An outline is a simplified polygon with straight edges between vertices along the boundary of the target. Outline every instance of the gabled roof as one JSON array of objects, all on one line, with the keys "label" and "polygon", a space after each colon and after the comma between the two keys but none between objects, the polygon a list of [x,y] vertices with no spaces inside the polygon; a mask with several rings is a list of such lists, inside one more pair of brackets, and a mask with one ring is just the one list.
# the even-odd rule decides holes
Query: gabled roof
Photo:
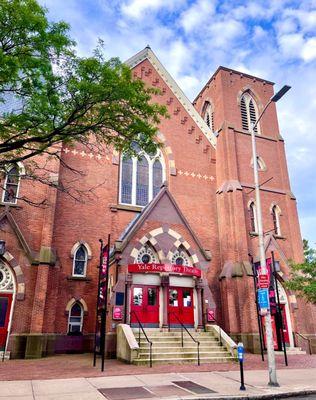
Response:
[{"label": "gabled roof", "polygon": [[182,105],[215,149],[217,140],[215,135],[194,107],[190,101],[175,81],[161,63],[149,46],[147,47],[130,58],[125,62],[130,68],[134,67],[145,60],[149,60],[150,62],[160,75],[178,100]]},{"label": "gabled roof", "polygon": [[174,207],[178,215],[194,240],[196,245],[204,256],[206,260],[210,260],[210,256],[203,248],[201,243],[196,235],[190,226],[187,220],[181,211],[175,200],[166,186],[162,186],[159,192],[153,200],[143,209],[139,215],[137,215],[127,227],[127,228],[120,237],[119,241],[121,241],[119,248],[120,251],[123,251],[133,237],[147,219],[151,213],[155,208],[163,197],[167,196]]}]

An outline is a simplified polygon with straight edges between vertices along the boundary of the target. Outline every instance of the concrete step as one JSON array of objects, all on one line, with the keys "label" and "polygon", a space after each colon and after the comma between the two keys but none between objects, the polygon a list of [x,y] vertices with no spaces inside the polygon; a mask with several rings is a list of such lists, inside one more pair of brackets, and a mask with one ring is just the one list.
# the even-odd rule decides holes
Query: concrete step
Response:
[{"label": "concrete step", "polygon": [[[177,342],[181,341],[181,336],[175,337],[177,336],[148,336],[149,340],[157,342],[162,341],[173,341]],[[208,336],[204,336],[202,337],[194,337],[194,339],[199,341],[202,342],[217,342],[219,341],[215,338],[211,336],[207,337]],[[192,338],[188,336],[184,336],[183,339],[185,341],[193,342]],[[141,342],[147,342],[146,338],[141,336]],[[135,336],[136,340],[138,340],[138,336]]]},{"label": "concrete step", "polygon": [[[153,346],[158,347],[181,347],[181,340],[179,341],[158,341],[152,340]],[[215,346],[219,346],[219,342],[217,341],[200,341],[200,347],[205,346],[211,347]],[[191,340],[192,341],[185,341],[184,339],[184,345],[185,347],[192,346],[196,346],[197,344]],[[147,341],[142,341],[142,339],[140,343],[141,347],[149,345]]]},{"label": "concrete step", "polygon": [[[292,347],[290,348],[286,348],[286,354],[290,356],[293,355],[306,355],[306,351],[305,351],[300,348],[296,347]],[[275,354],[279,355],[283,355],[285,353],[282,351],[275,351]]]},{"label": "concrete step", "polygon": [[[183,352],[196,352],[197,350],[197,346],[193,346],[175,347],[176,346],[170,347],[155,347],[153,344],[152,349],[152,351],[156,353],[164,353]],[[226,349],[222,347],[218,346],[200,346],[200,352],[206,352],[221,351],[226,352]],[[139,353],[145,353],[149,351],[149,346],[144,346],[139,349]]]},{"label": "concrete step", "polygon": [[[192,359],[197,358],[197,351],[188,352],[184,351],[186,352],[177,352],[157,353],[153,352],[152,357],[152,358],[156,360],[165,359]],[[226,352],[222,351],[216,351],[212,352],[200,352],[200,358],[210,358],[208,357],[215,358],[225,357],[229,356]],[[145,353],[139,353],[139,357],[136,359],[149,359],[151,353],[147,352],[143,352]]]},{"label": "concrete step", "polygon": [[[184,364],[188,363],[193,364],[197,364],[197,356],[190,358],[180,358],[174,359],[176,358],[169,358],[171,359],[166,358],[154,359],[152,360],[154,365],[165,364]],[[230,356],[221,356],[219,357],[206,357],[200,358],[200,362],[201,364],[210,363],[224,363],[230,361],[236,361],[236,359]],[[133,363],[136,365],[149,365],[149,361],[150,362],[149,358],[135,359]]]}]

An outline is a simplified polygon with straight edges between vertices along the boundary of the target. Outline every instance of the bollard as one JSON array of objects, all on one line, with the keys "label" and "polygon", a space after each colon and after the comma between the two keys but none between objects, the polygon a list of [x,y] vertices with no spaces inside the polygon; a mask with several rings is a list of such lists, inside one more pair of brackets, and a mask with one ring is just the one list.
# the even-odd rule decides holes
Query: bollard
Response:
[{"label": "bollard", "polygon": [[246,389],[245,385],[244,384],[244,375],[243,368],[244,352],[244,348],[243,343],[239,342],[237,346],[238,358],[240,366],[240,377],[241,383],[240,390],[245,391]]}]

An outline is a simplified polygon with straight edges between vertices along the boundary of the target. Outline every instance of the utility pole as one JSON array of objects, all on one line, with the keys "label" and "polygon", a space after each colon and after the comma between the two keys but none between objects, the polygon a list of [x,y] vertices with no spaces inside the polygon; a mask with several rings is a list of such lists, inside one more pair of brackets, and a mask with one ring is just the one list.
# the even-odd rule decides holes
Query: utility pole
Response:
[{"label": "utility pole", "polygon": [[[258,234],[260,265],[259,274],[267,275],[266,258],[264,244],[264,242],[261,202],[260,195],[260,187],[258,173],[258,171],[255,129],[267,108],[272,102],[276,102],[291,88],[285,85],[282,89],[273,96],[265,106],[259,116],[255,123],[251,123],[251,127],[250,131],[251,135],[253,160],[254,178],[255,188]],[[271,318],[270,307],[268,306],[265,317],[266,342],[268,363],[269,379],[268,386],[279,386],[277,380],[274,348]]]}]

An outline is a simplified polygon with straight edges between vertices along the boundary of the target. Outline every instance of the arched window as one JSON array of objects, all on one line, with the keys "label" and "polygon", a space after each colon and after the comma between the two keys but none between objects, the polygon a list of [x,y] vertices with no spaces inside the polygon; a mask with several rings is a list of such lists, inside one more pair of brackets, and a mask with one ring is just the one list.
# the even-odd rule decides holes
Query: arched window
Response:
[{"label": "arched window", "polygon": [[172,264],[188,266],[192,266],[192,263],[190,258],[185,249],[181,246],[173,253],[171,261],[172,263]]},{"label": "arched window", "polygon": [[83,329],[83,316],[84,314],[82,305],[78,302],[75,302],[72,306],[69,313],[68,328],[68,334],[81,334]]},{"label": "arched window", "polygon": [[[249,131],[251,126],[251,124],[255,124],[258,115],[257,114],[257,108],[254,100],[250,95],[250,94],[246,92],[242,96],[241,100],[240,101],[241,115],[242,125],[242,129]],[[256,134],[260,133],[259,130],[259,126],[257,125],[254,130]]]},{"label": "arched window", "polygon": [[251,232],[257,233],[258,232],[257,219],[257,213],[256,206],[254,202],[251,202],[249,206],[250,221],[251,227]]},{"label": "arched window", "polygon": [[214,113],[211,105],[207,100],[204,105],[202,114],[205,121],[209,128],[214,132]]},{"label": "arched window", "polygon": [[3,189],[3,195],[2,200],[4,203],[15,204],[17,203],[20,181],[20,174],[18,165],[14,164],[7,170]]},{"label": "arched window", "polygon": [[87,251],[84,245],[80,245],[77,249],[74,254],[73,267],[73,276],[76,277],[85,277],[86,275],[87,264],[88,256]]},{"label": "arched window", "polygon": [[272,208],[272,210],[273,226],[275,235],[281,236],[280,221],[280,208],[276,205],[275,204]]},{"label": "arched window", "polygon": [[159,261],[159,259],[156,253],[152,247],[148,244],[146,244],[140,249],[135,260],[136,263],[148,264],[153,263],[158,263]]},{"label": "arched window", "polygon": [[139,206],[146,206],[158,193],[165,178],[165,172],[163,159],[159,151],[158,154],[154,156],[150,156],[146,154],[142,154],[141,158],[133,157],[126,157],[124,154],[121,159],[120,182],[120,187],[119,202],[123,204]]}]

